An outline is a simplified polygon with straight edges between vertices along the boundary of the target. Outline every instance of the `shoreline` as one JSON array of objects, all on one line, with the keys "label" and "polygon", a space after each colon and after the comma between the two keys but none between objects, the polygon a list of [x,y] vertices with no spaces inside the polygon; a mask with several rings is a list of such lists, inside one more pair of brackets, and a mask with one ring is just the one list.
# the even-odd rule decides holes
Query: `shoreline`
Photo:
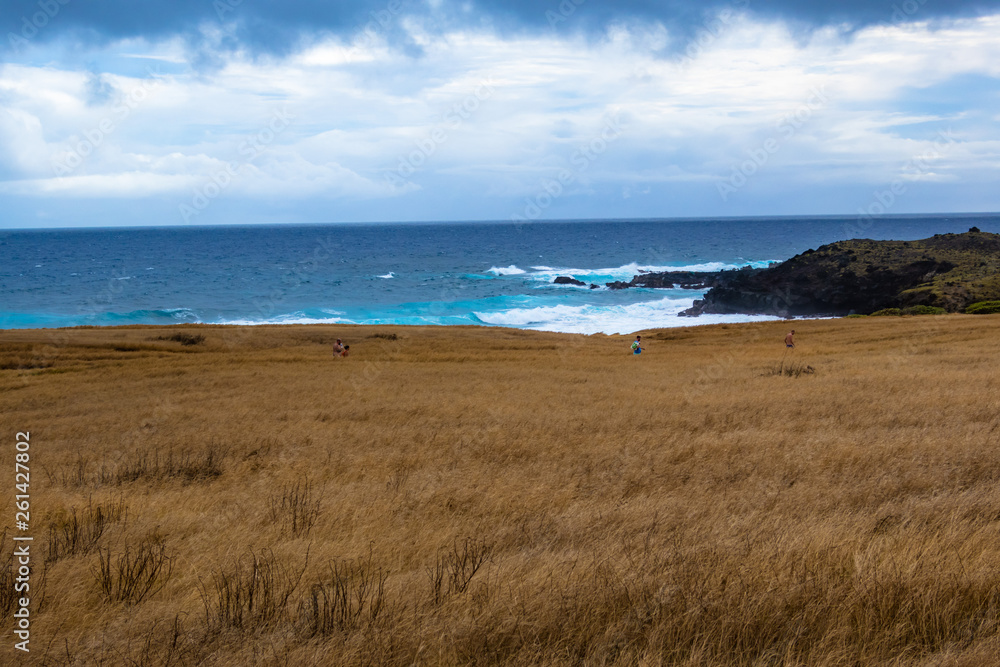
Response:
[{"label": "shoreline", "polygon": [[218,323],[208,322],[181,322],[170,324],[144,323],[124,324],[76,325],[51,327],[0,328],[0,332],[51,332],[81,330],[106,330],[148,328],[174,329],[180,327],[258,328],[262,327],[379,327],[434,328],[449,329],[454,328],[493,329],[589,336],[594,335],[617,336],[625,336],[645,331],[660,330],[685,329],[698,327],[763,323],[784,321],[838,319],[834,316],[801,317],[787,318],[765,315],[732,315],[720,315],[715,317],[756,318],[699,323],[698,319],[703,318],[707,319],[713,316],[686,317],[674,316],[685,323],[674,326],[650,326],[634,330],[610,333],[600,331],[588,332],[566,331],[483,323],[453,324],[404,324],[382,323],[350,323],[319,321],[301,322]]}]

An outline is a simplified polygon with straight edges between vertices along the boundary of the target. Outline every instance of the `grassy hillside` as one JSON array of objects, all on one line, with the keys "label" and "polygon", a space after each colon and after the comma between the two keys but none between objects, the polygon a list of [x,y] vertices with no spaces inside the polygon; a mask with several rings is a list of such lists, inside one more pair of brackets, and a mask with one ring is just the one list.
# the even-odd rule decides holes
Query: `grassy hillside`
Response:
[{"label": "grassy hillside", "polygon": [[893,241],[853,240],[838,242],[811,249],[768,269],[721,272],[703,301],[698,301],[689,314],[738,312],[786,315],[841,315],[853,312],[865,314],[886,308],[917,306],[940,307],[952,312],[964,310],[968,305],[980,301],[1000,299],[1000,235],[975,231],[960,234],[944,234],[917,241]]},{"label": "grassy hillside", "polygon": [[869,274],[883,272],[915,276],[917,284],[899,292],[897,305],[927,305],[943,307],[952,311],[962,310],[971,303],[1000,297],[1000,235],[981,232],[972,232],[963,234],[945,234],[918,241],[885,241],[855,240],[836,243],[824,247],[809,256],[809,262],[825,264],[827,275],[820,278],[828,279],[848,271]]},{"label": "grassy hillside", "polygon": [[[137,328],[0,332],[0,405],[11,472],[15,431],[31,431],[33,569],[31,664],[242,665],[984,665],[1000,654],[1000,467],[996,315],[796,321],[798,348],[786,353],[784,322],[645,331],[646,353],[629,355],[630,336],[575,336],[500,329],[317,326]],[[1,664],[15,664],[9,581],[3,581]],[[14,527],[13,473],[0,502],[8,529]],[[352,346],[350,359],[332,359],[329,346],[337,336]],[[8,531],[0,564],[12,553]]]}]

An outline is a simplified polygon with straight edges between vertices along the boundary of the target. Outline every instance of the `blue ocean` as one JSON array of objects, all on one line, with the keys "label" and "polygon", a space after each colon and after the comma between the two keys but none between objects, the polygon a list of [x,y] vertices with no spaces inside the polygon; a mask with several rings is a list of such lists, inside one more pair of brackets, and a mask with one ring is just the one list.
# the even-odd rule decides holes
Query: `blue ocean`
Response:
[{"label": "blue ocean", "polygon": [[[99,325],[209,323],[248,324],[281,323],[329,323],[496,326],[578,333],[629,333],[640,329],[768,319],[748,316],[703,316],[695,320],[676,316],[703,293],[695,290],[607,289],[605,282],[630,279],[640,271],[714,270],[781,261],[810,248],[848,238],[913,240],[974,227],[1000,233],[1000,215],[939,216],[704,219],[688,220],[426,223],[23,230],[0,231],[0,329]],[[572,276],[587,286],[552,284],[556,276]]]}]

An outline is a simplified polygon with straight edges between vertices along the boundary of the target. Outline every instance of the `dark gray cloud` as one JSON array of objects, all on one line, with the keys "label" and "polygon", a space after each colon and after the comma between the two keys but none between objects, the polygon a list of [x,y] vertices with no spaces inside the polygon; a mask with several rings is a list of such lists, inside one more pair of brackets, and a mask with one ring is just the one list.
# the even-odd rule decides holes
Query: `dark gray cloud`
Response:
[{"label": "dark gray cloud", "polygon": [[847,23],[857,27],[878,23],[972,15],[998,10],[1000,1],[996,0],[852,0],[692,0],[619,0],[615,1],[593,0],[553,0],[549,3],[539,3],[528,0],[512,0],[505,2],[478,2],[479,6],[490,7],[491,12],[501,16],[511,16],[524,23],[545,24],[552,18],[545,15],[547,11],[578,4],[572,19],[601,24],[620,18],[651,19],[682,26],[697,27],[706,17],[724,8],[744,9],[760,16],[782,19],[808,26]]},{"label": "dark gray cloud", "polygon": [[[930,20],[1000,11],[1000,0],[734,0],[549,0],[443,0],[433,5],[425,0],[215,0],[4,0],[0,18],[1,52],[16,51],[37,39],[42,42],[70,37],[88,43],[133,37],[160,38],[178,35],[186,38],[194,47],[216,51],[245,48],[258,53],[284,53],[306,38],[327,33],[343,35],[379,34],[406,48],[400,23],[404,15],[422,16],[433,29],[442,30],[463,26],[489,26],[502,33],[528,31],[599,32],[615,21],[660,22],[682,36],[697,33],[709,16],[725,8],[747,10],[764,18],[785,20],[803,31],[828,24],[846,24],[855,28],[870,24]],[[209,25],[226,28],[208,44],[201,29]]]}]

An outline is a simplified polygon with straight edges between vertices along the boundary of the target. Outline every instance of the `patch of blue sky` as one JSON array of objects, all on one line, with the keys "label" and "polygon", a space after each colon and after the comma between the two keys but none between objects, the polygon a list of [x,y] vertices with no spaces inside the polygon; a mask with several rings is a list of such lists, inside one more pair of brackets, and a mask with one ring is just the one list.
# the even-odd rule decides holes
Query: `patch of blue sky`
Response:
[{"label": "patch of blue sky", "polygon": [[[995,108],[1000,97],[1000,78],[978,73],[967,73],[954,76],[943,82],[924,87],[908,87],[900,90],[893,103],[898,110],[911,114],[923,114],[944,117],[979,113],[986,109]],[[934,121],[926,120],[921,123],[928,123]]]}]

